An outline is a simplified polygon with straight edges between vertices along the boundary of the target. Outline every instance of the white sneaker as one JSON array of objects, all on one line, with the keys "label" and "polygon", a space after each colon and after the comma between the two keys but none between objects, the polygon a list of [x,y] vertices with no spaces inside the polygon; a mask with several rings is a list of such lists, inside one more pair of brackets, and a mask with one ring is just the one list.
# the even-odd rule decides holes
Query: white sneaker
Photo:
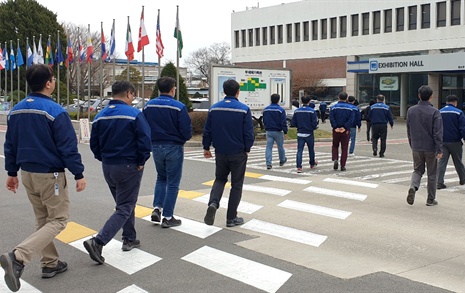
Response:
[{"label": "white sneaker", "polygon": [[354,157],[356,155],[354,153],[350,153],[349,156],[350,157]]}]

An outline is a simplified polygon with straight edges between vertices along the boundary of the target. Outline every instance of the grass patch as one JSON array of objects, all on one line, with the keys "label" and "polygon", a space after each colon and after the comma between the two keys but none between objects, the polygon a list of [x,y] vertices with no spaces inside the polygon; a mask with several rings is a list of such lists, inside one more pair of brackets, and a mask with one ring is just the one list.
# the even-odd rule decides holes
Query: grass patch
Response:
[{"label": "grass patch", "polygon": [[[314,131],[314,136],[316,139],[323,138],[332,138],[332,136],[331,132],[330,132],[323,130],[318,129]],[[287,138],[290,139],[297,139],[297,128],[290,128],[288,129]]]}]

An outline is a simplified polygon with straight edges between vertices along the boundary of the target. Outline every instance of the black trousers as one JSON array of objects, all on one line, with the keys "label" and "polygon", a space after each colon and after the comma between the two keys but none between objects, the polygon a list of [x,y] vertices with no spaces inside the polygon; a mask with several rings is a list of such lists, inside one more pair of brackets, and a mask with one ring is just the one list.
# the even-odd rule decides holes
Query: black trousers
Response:
[{"label": "black trousers", "polygon": [[382,140],[381,141],[380,149],[379,154],[384,154],[386,149],[387,129],[387,124],[373,124],[371,125],[372,129],[372,145],[373,151],[377,151],[378,149],[378,139]]}]

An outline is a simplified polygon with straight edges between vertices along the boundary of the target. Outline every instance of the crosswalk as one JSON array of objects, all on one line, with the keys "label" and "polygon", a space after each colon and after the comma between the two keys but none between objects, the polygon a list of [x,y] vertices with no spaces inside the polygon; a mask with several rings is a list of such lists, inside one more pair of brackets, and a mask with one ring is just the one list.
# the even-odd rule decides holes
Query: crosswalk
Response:
[{"label": "crosswalk", "polygon": [[[343,172],[333,170],[333,163],[330,153],[316,152],[315,156],[318,166],[310,170],[307,150],[303,152],[303,173],[296,173],[296,154],[297,150],[295,146],[286,146],[286,156],[288,160],[285,166],[273,165],[272,169],[267,171],[279,173],[292,174],[295,178],[280,179],[289,181],[298,180],[300,176],[323,175],[334,175],[340,178],[347,177],[360,183],[368,180],[386,183],[407,185],[410,183],[411,175],[413,170],[411,161],[383,158],[356,155],[347,159],[347,171]],[[249,171],[252,168],[258,170],[266,170],[265,151],[265,146],[254,146],[249,154],[247,166]],[[448,165],[445,174],[445,183],[448,187],[443,191],[454,192],[465,192],[465,186],[459,185],[459,180],[454,168],[452,165]],[[185,159],[190,160],[214,163],[214,159],[204,159],[202,150],[190,150],[185,153]],[[280,162],[276,151],[273,151],[273,162]],[[423,180],[422,187],[426,187],[426,180]],[[273,175],[266,175],[272,180]]]}]

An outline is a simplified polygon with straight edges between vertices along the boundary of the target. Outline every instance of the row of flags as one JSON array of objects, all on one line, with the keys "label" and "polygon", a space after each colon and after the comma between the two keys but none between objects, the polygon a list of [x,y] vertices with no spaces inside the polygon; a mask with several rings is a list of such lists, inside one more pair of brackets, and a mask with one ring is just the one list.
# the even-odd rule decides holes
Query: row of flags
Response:
[{"label": "row of flags", "polygon": [[[26,50],[27,54],[26,63],[28,67],[34,64],[47,64],[52,67],[56,64],[68,66],[75,61],[71,39],[69,35],[67,37],[66,57],[63,55],[59,37],[57,43],[57,47],[54,54],[51,45],[51,36],[49,35],[44,55],[42,44],[42,35],[40,35],[39,43],[36,47],[35,39],[33,39],[32,50],[28,40]],[[10,40],[10,55],[7,54],[7,42],[2,50],[0,43],[0,70],[13,70],[25,64],[19,45],[17,47],[16,56]],[[113,20],[109,45],[109,51],[106,47],[106,41],[103,29],[103,22],[101,29],[101,52],[100,59],[104,61],[109,62],[116,58],[115,51],[115,20]],[[87,40],[85,50],[79,34],[78,36],[77,53],[76,57],[80,63],[91,63],[94,58],[94,51],[89,27]],[[137,52],[142,51],[144,47],[150,43],[144,23],[144,7],[142,7],[137,47]],[[133,60],[135,51],[132,39],[131,30],[128,16],[128,22],[126,36],[125,54],[130,62]],[[163,58],[164,48],[162,40],[160,26],[160,12],[158,11],[156,31],[156,52],[159,58]],[[182,57],[182,52],[183,44],[178,12],[177,12],[174,36],[177,40],[177,46],[179,57]]]}]

